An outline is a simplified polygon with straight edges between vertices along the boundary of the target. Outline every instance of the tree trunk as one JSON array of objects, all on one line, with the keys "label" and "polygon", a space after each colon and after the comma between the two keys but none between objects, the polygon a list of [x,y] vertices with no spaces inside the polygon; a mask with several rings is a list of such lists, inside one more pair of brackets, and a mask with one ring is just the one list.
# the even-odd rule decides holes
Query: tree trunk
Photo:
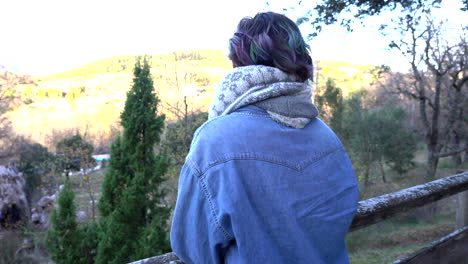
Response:
[{"label": "tree trunk", "polygon": [[369,185],[369,166],[366,166],[365,170],[364,181],[364,186],[367,188]]},{"label": "tree trunk", "polygon": [[427,163],[426,174],[424,180],[426,182],[432,181],[435,180],[436,176],[436,172],[439,159],[436,155],[433,150],[430,149],[429,151]]},{"label": "tree trunk", "polygon": [[467,226],[468,226],[468,190],[457,195],[457,206],[456,219],[457,229]]},{"label": "tree trunk", "polygon": [[[436,176],[437,167],[439,159],[436,155],[434,150],[430,146],[429,151],[427,165],[425,178],[424,179],[425,182],[429,182],[435,180]],[[426,221],[430,222],[434,222],[435,219],[434,219],[437,212],[437,203],[432,203],[423,207],[423,214]]]},{"label": "tree trunk", "polygon": [[387,183],[386,177],[384,169],[383,161],[381,160],[379,160],[380,169],[382,177],[383,182],[386,183]]}]

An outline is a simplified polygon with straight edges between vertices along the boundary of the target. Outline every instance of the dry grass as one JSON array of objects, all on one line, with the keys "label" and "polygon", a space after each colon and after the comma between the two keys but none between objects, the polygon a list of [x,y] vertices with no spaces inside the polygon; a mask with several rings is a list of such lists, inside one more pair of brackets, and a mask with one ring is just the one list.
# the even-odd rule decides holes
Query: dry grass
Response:
[{"label": "dry grass", "polygon": [[[438,239],[452,232],[456,229],[455,225],[456,215],[456,196],[452,196],[436,202],[438,216],[434,220],[429,222],[425,219],[423,210],[420,208],[415,209],[386,221],[379,223],[351,233],[347,237],[347,244],[350,255],[351,263],[361,264],[390,263],[409,254],[410,254],[433,241]],[[370,188],[361,188],[361,199],[365,199],[407,188],[422,183],[425,171],[424,164],[417,162],[417,167],[403,175],[399,175],[389,172],[390,183],[383,183],[379,177],[374,177]],[[437,174],[437,178],[446,177],[456,173],[459,168],[453,168],[450,159],[442,159]],[[424,160],[425,153],[419,151],[417,158]],[[461,168],[468,169],[468,165],[466,162]]]},{"label": "dry grass", "polygon": [[396,260],[412,253],[433,241],[450,233],[455,230],[455,221],[454,214],[444,215],[439,215],[431,224],[419,218],[412,213],[409,213],[404,215],[366,228],[349,234],[347,238],[347,244],[350,256],[351,263],[361,264],[390,263]]},{"label": "dry grass", "polygon": [[[117,126],[120,115],[124,107],[126,96],[126,89],[124,90],[118,90],[112,93],[104,92],[95,96],[89,96],[81,97],[71,100],[63,98],[44,99],[28,105],[22,105],[13,111],[7,113],[7,117],[11,120],[14,130],[19,134],[24,135],[42,144],[46,144],[46,137],[51,134],[53,130],[63,131],[72,128],[77,128],[82,131],[86,131],[92,134],[96,134],[100,132],[109,133],[112,126]],[[188,93],[187,89],[180,91],[164,90],[159,92],[161,103],[160,109],[170,119],[176,118],[168,109],[183,101],[184,96],[184,92]],[[198,110],[207,111],[214,92],[214,87],[205,87],[205,92],[199,94],[193,93],[187,96],[190,109],[194,111]]]},{"label": "dry grass", "polygon": [[33,234],[21,231],[2,231],[0,234],[0,264],[54,264],[48,257],[42,242],[44,234],[42,233],[35,233]]},{"label": "dry grass", "polygon": [[[120,114],[124,107],[127,91],[131,88],[133,75],[131,71],[118,73],[106,73],[92,74],[90,69],[83,67],[83,69],[76,69],[75,73],[48,77],[38,83],[36,87],[29,85],[21,85],[17,87],[18,92],[24,100],[22,92],[29,90],[32,95],[30,104],[18,104],[7,115],[17,133],[28,137],[42,144],[46,144],[46,138],[53,130],[62,131],[76,128],[91,134],[108,133],[110,129],[118,123]],[[169,110],[187,97],[190,111],[207,111],[217,84],[232,66],[227,59],[218,52],[205,51],[208,59],[197,61],[173,61],[170,55],[164,60],[158,62],[157,67],[151,69],[155,89],[161,101],[159,110],[166,115],[168,119],[174,119],[175,115]],[[71,91],[78,90],[78,87],[84,87],[84,92],[74,99],[70,99]],[[206,78],[208,82],[202,84],[196,82],[197,78]],[[62,97],[62,92],[67,93],[67,97]]]}]

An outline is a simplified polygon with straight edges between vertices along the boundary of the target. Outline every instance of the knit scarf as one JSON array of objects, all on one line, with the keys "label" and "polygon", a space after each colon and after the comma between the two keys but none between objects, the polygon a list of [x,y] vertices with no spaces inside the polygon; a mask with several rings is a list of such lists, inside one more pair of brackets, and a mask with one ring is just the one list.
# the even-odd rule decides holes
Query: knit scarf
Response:
[{"label": "knit scarf", "polygon": [[295,128],[303,128],[314,118],[318,115],[318,111],[311,99],[311,87],[305,82],[299,81],[297,76],[286,73],[276,68],[262,65],[253,65],[235,68],[225,76],[219,85],[209,112],[209,119],[228,114],[233,112],[240,108],[250,105],[254,105],[266,111],[270,115],[272,119],[281,124]]}]

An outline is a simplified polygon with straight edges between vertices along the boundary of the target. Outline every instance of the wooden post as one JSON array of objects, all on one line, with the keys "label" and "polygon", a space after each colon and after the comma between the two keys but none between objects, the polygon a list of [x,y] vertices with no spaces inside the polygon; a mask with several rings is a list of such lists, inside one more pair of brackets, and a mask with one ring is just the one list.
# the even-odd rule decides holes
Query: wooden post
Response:
[{"label": "wooden post", "polygon": [[457,196],[457,205],[456,220],[457,228],[461,228],[467,226],[468,226],[468,191],[464,191],[466,192],[459,193]]}]

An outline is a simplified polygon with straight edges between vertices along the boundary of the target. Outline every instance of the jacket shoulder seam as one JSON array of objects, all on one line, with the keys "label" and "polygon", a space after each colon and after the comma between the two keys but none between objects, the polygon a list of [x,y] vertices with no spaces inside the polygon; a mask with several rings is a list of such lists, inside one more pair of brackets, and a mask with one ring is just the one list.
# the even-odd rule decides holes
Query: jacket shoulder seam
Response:
[{"label": "jacket shoulder seam", "polygon": [[198,177],[202,176],[202,172],[201,170],[196,164],[190,157],[189,154],[186,158],[186,163],[194,173],[194,174]]}]

